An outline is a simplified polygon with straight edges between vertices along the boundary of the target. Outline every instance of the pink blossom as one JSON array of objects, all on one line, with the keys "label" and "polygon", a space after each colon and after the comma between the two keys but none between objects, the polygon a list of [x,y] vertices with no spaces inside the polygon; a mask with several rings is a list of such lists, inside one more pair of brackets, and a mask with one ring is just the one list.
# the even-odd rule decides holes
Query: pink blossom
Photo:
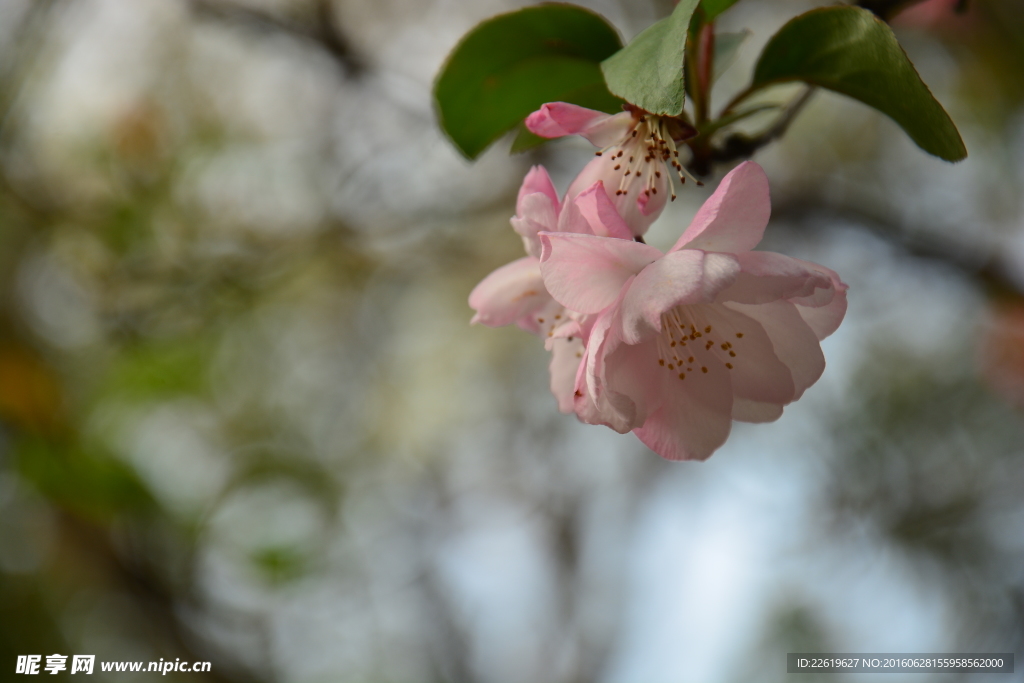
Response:
[{"label": "pink blossom", "polygon": [[551,371],[551,388],[562,412],[573,413],[576,372],[583,354],[579,314],[566,309],[549,295],[542,280],[539,264],[541,245],[538,233],[545,231],[559,231],[612,238],[632,239],[629,229],[615,210],[600,181],[563,204],[560,200],[544,167],[534,166],[525,177],[518,196],[516,215],[510,220],[514,230],[521,236],[527,256],[500,267],[482,280],[470,294],[469,306],[477,311],[471,322],[492,326],[501,326],[514,323],[523,329],[543,337],[547,348],[552,352]]},{"label": "pink blossom", "polygon": [[579,134],[601,149],[595,158],[588,163],[570,186],[566,196],[572,198],[602,180],[609,197],[636,237],[644,234],[663,209],[670,198],[675,198],[671,176],[676,173],[683,182],[686,174],[678,159],[679,154],[666,119],[637,111],[628,111],[612,115],[561,102],[547,103],[528,116],[524,124],[535,134],[550,138]]},{"label": "pink blossom", "polygon": [[706,459],[728,438],[732,420],[767,422],[779,418],[784,406],[798,399],[823,373],[825,362],[819,342],[837,328],[846,312],[846,285],[828,268],[775,253],[750,251],[760,242],[771,211],[767,178],[757,163],[745,162],[729,173],[667,255],[646,244],[582,234],[541,233],[542,251],[540,270],[548,293],[565,308],[587,316],[585,358],[577,370],[574,411],[585,422],[608,425],[620,433],[631,431],[660,456],[671,460]]}]

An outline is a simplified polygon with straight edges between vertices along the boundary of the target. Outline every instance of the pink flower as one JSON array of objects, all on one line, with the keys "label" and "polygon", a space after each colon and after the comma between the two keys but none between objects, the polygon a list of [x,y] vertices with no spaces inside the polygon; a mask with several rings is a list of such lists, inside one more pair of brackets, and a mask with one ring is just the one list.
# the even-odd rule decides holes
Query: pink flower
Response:
[{"label": "pink flower", "polygon": [[511,220],[512,226],[522,238],[527,256],[497,269],[480,282],[470,295],[469,306],[477,311],[471,322],[497,327],[514,323],[523,329],[543,337],[547,348],[552,351],[551,372],[551,388],[562,412],[573,413],[576,372],[583,354],[579,315],[566,309],[552,298],[545,288],[539,266],[541,245],[538,233],[545,231],[561,231],[613,238],[631,239],[630,231],[615,210],[600,181],[576,196],[572,202],[561,203],[546,170],[536,165],[527,173],[519,192],[516,215]]},{"label": "pink flower", "polygon": [[632,430],[650,449],[671,460],[706,459],[728,438],[732,420],[766,422],[778,419],[784,406],[799,398],[821,375],[826,364],[818,342],[836,330],[846,312],[846,285],[828,268],[774,253],[750,251],[760,242],[771,211],[767,177],[756,163],[746,161],[727,175],[668,254],[642,243],[578,234],[540,233],[543,249],[540,269],[548,293],[565,308],[587,316],[585,357],[577,372],[574,410],[584,422],[608,425],[621,433]]},{"label": "pink flower", "polygon": [[547,103],[528,116],[524,124],[535,134],[550,138],[579,134],[601,149],[593,160],[587,164],[568,189],[566,196],[569,200],[601,180],[611,200],[635,236],[643,235],[660,214],[670,197],[674,199],[671,165],[684,183],[684,170],[678,159],[679,155],[667,119],[637,111],[628,111],[612,115],[561,102]]}]

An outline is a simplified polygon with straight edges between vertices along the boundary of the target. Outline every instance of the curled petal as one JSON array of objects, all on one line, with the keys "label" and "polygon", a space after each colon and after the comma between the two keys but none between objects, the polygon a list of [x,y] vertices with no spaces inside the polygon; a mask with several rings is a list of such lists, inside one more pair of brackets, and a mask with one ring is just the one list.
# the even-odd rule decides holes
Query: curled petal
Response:
[{"label": "curled petal", "polygon": [[714,193],[703,205],[687,229],[670,251],[686,248],[735,253],[753,249],[761,240],[770,216],[770,198],[768,180],[762,168],[754,162],[746,161],[725,176]]},{"label": "curled petal", "polygon": [[809,262],[803,262],[807,266],[816,270],[830,279],[834,290],[834,296],[825,304],[816,304],[812,298],[800,299],[792,299],[799,313],[820,341],[829,336],[838,328],[847,310],[847,293],[848,287],[835,272],[821,265]]},{"label": "curled petal", "polygon": [[644,268],[630,287],[623,301],[623,335],[626,343],[636,344],[647,329],[661,332],[661,315],[676,306],[711,302],[719,292],[734,282],[740,266],[732,255],[705,252],[697,250],[685,250],[670,253]]},{"label": "curled petal", "polygon": [[552,298],[546,292],[540,271],[538,258],[524,257],[499,268],[483,279],[472,291],[469,298],[469,306],[477,311],[471,322],[494,327],[510,324],[530,315],[550,302]]},{"label": "curled petal", "polygon": [[628,111],[613,115],[563,102],[546,103],[526,118],[525,125],[529,130],[537,135],[548,138],[555,138],[573,134],[579,134],[598,147],[606,147],[624,138],[635,124],[632,115]]},{"label": "curled petal", "polygon": [[612,304],[618,297],[625,282],[662,255],[660,251],[648,245],[632,241],[587,235],[558,233],[540,233],[543,250],[541,261],[541,271],[547,291],[563,306],[579,313],[597,313]]},{"label": "curled petal", "polygon": [[832,280],[809,263],[777,253],[751,251],[734,254],[741,269],[734,283],[719,294],[718,301],[734,301],[742,303],[764,303],[781,299],[805,298],[807,302],[818,301],[824,303],[831,300],[834,290]]}]

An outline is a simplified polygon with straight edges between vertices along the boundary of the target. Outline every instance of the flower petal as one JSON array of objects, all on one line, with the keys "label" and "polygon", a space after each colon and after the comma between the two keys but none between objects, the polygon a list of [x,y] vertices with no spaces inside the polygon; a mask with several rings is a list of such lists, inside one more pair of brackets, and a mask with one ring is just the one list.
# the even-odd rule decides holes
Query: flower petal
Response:
[{"label": "flower petal", "polygon": [[[610,387],[606,377],[606,357],[621,347],[621,339],[617,333],[620,326],[619,316],[621,293],[615,304],[611,306],[594,321],[588,335],[584,359],[577,374],[575,397],[575,411],[580,420],[589,424],[603,424],[623,434],[643,423],[643,416],[638,419],[636,402],[621,391],[622,387]],[[627,377],[640,381],[640,379],[626,372]],[[635,397],[642,397],[642,392],[632,392]]]},{"label": "flower petal", "polygon": [[828,301],[832,299],[833,283],[827,276],[804,261],[772,252],[745,251],[734,254],[740,265],[740,272],[733,284],[719,294],[718,301],[734,301],[742,303],[761,303],[797,297],[809,297],[808,302],[812,300]]},{"label": "flower petal", "polygon": [[700,209],[688,228],[670,251],[686,248],[733,253],[752,250],[760,241],[770,216],[770,198],[768,180],[762,168],[754,162],[748,161],[739,165],[724,178],[716,190]]},{"label": "flower petal", "polygon": [[626,343],[634,344],[639,342],[644,332],[649,329],[661,331],[661,314],[679,305],[711,302],[719,292],[731,284],[739,271],[739,265],[732,255],[691,250],[671,252],[644,268],[630,287],[623,301],[623,335]]},{"label": "flower petal", "polygon": [[635,124],[632,114],[628,112],[611,115],[598,111],[563,102],[546,103],[526,118],[525,125],[529,130],[537,135],[548,138],[554,138],[572,134],[580,134],[598,147],[606,147],[624,138]]},{"label": "flower petal", "polygon": [[607,194],[603,182],[599,180],[589,188],[567,202],[566,208],[560,217],[558,230],[563,231],[632,240],[634,236],[629,227],[619,214],[614,204]]},{"label": "flower petal", "polygon": [[755,401],[785,405],[796,399],[796,387],[791,365],[779,356],[773,344],[773,340],[760,321],[744,314],[751,309],[762,309],[766,306],[749,306],[741,313],[721,305],[703,305],[689,309],[697,329],[705,335],[689,343],[688,349],[706,349],[712,357],[707,362],[727,370],[731,379],[734,396]]},{"label": "flower petal", "polygon": [[[709,368],[709,373],[697,372],[686,373],[684,381],[679,379],[675,371],[661,373],[659,392],[662,403],[654,408],[641,427],[633,430],[639,439],[660,456],[670,460],[704,460],[725,442],[730,431],[733,397],[726,368]],[[656,363],[656,356],[651,356],[650,363]]]},{"label": "flower petal", "polygon": [[670,195],[668,173],[668,167],[662,162],[651,162],[661,167],[654,169],[661,175],[655,177],[654,187],[657,191],[651,195],[647,195],[644,190],[644,183],[636,179],[631,183],[626,183],[622,194],[617,194],[624,177],[623,161],[607,153],[591,160],[573,181],[566,192],[566,201],[570,201],[599,181],[603,182],[606,193],[625,223],[630,227],[632,236],[643,235],[664,209]]},{"label": "flower petal", "polygon": [[515,232],[520,235],[523,241],[524,248],[529,255],[539,259],[541,247],[537,233],[544,231],[548,231],[556,229],[558,221],[557,207],[552,205],[547,197],[541,193],[535,193],[522,198],[519,202],[518,215],[511,218],[510,222]]},{"label": "flower petal", "polygon": [[660,251],[648,245],[632,241],[587,235],[543,232],[540,236],[543,248],[541,270],[546,288],[557,301],[571,310],[581,313],[597,313],[609,306],[617,299],[626,281],[663,255]]},{"label": "flower petal", "polygon": [[557,193],[548,173],[542,165],[537,165],[532,167],[525,177],[519,191],[517,201],[517,215],[522,216],[524,215],[520,205],[524,198],[533,194],[539,193],[549,198],[552,205],[557,208],[560,202]]},{"label": "flower petal", "polygon": [[552,356],[549,368],[550,372],[550,388],[557,401],[560,412],[567,414],[574,412],[575,397],[574,396],[577,373],[582,363],[584,348],[583,340],[579,336],[554,338],[550,340]]},{"label": "flower petal", "polygon": [[551,301],[551,297],[545,289],[539,267],[538,259],[531,257],[524,257],[499,268],[483,279],[472,291],[469,298],[469,306],[478,312],[470,322],[494,327],[510,324],[528,316]]},{"label": "flower petal", "polygon": [[837,273],[823,266],[810,262],[802,262],[809,267],[823,274],[831,280],[834,290],[834,296],[825,305],[817,305],[810,299],[793,299],[792,303],[796,304],[797,310],[816,335],[819,340],[826,338],[836,330],[844,318],[847,308],[847,295],[848,285],[842,282]]},{"label": "flower petal", "polygon": [[[816,335],[804,320],[794,304],[783,300],[770,303],[754,305],[729,302],[718,308],[731,310],[756,321],[770,340],[775,356],[789,368],[793,382],[794,394],[790,400],[798,400],[807,388],[814,384],[824,371],[825,360]],[[736,344],[737,355],[740,359],[747,346]],[[767,400],[757,396],[747,395],[743,397],[757,400]]]}]

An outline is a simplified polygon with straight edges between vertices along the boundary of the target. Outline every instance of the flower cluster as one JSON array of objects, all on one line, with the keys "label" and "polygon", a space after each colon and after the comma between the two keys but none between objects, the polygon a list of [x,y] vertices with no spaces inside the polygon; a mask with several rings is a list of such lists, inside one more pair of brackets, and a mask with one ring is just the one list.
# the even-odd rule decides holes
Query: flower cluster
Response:
[{"label": "flower cluster", "polygon": [[664,119],[632,110],[611,116],[565,103],[552,103],[532,114],[525,123],[534,132],[547,138],[579,133],[602,149],[559,198],[545,169],[536,166],[525,176],[511,224],[523,240],[527,256],[494,271],[473,290],[468,303],[477,312],[472,321],[495,327],[513,323],[543,338],[551,354],[551,389],[562,412],[575,413],[582,422],[606,425],[621,433],[630,431],[660,456],[674,460],[706,459],[727,439],[732,421],[771,422],[821,376],[825,363],[819,342],[838,328],[846,312],[846,285],[828,268],[775,253],[755,251],[771,214],[768,181],[760,165],[746,161],[729,173],[667,254],[638,240],[660,213],[672,191],[671,169],[685,178],[672,137]]}]

